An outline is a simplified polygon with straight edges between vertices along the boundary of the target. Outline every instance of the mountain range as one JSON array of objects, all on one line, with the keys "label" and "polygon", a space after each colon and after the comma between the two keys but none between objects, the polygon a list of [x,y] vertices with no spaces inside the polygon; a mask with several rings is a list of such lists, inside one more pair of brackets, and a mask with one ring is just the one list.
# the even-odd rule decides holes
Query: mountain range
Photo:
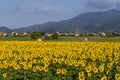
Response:
[{"label": "mountain range", "polygon": [[90,12],[84,13],[77,16],[71,18],[71,19],[55,22],[49,22],[42,24],[37,24],[26,27],[19,28],[15,29],[10,29],[6,27],[2,26],[1,28],[0,26],[0,32],[13,32],[11,31],[18,32],[34,32],[38,31],[42,32],[46,32],[50,33],[58,31],[61,32],[73,32],[77,31],[84,32],[104,32],[102,31],[109,32],[119,32],[120,34],[120,11],[118,10],[113,9],[111,10],[106,11]]}]

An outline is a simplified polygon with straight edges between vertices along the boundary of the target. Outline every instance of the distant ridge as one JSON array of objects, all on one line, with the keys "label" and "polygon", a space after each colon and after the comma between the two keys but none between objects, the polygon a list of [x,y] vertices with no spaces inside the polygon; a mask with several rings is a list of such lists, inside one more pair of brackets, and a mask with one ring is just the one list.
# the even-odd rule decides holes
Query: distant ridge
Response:
[{"label": "distant ridge", "polygon": [[7,32],[8,33],[12,31],[12,30],[4,26],[0,26],[0,32]]},{"label": "distant ridge", "polygon": [[113,9],[111,10],[106,11],[90,12],[84,13],[74,17],[70,19],[57,22],[49,22],[42,24],[31,25],[31,26],[20,28],[12,30],[12,31],[19,32],[36,32],[34,31],[48,32],[50,33],[58,31],[61,32],[75,32],[76,30],[80,30],[82,32],[99,32],[103,31],[108,32],[112,32],[117,31],[115,32],[120,32],[120,11],[118,10]]},{"label": "distant ridge", "polygon": [[15,29],[12,31],[17,32],[35,32],[42,31],[47,28],[49,28],[47,27],[51,25],[55,22],[46,22],[48,23],[41,24],[37,24],[26,27]]}]

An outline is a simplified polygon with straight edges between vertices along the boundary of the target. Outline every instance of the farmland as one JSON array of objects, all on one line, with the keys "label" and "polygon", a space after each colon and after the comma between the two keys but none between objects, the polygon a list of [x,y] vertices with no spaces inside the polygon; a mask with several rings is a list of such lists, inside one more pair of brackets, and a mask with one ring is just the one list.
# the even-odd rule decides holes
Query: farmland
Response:
[{"label": "farmland", "polygon": [[120,80],[120,42],[47,42],[29,41],[0,41],[0,79],[3,80]]},{"label": "farmland", "polygon": [[[48,40],[42,40],[46,42],[47,42],[51,41],[49,42],[55,42],[53,41],[58,42],[84,42],[85,41],[84,38],[88,38],[88,41],[91,42],[120,42],[120,37],[101,37],[97,36],[89,37],[74,37],[70,36],[72,37],[68,36],[59,36],[59,39],[57,40],[52,40],[54,39]],[[0,37],[0,41],[35,41],[33,40],[29,37]]]}]

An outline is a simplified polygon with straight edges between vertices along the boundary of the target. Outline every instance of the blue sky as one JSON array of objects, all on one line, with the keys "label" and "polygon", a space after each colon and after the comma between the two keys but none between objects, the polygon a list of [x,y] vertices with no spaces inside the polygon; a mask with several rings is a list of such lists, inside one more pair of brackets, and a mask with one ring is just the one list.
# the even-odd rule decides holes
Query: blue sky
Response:
[{"label": "blue sky", "polygon": [[120,0],[0,0],[0,26],[6,26],[10,28],[15,28],[24,27],[35,24],[41,24],[50,21],[57,21],[69,19],[82,13],[94,11],[102,11],[112,9],[119,9],[120,7]]}]

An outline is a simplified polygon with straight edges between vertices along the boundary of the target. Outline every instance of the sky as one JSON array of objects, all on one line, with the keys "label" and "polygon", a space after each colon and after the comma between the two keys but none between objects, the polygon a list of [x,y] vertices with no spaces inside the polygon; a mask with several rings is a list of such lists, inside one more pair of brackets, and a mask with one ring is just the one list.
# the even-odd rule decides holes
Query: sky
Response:
[{"label": "sky", "polygon": [[36,24],[40,24],[51,21],[57,21],[66,20],[78,15],[79,15],[83,13],[88,12],[103,11],[113,9],[119,9],[120,7],[120,0],[0,0],[0,26],[7,26],[7,27],[12,29],[16,28],[25,27]]}]

